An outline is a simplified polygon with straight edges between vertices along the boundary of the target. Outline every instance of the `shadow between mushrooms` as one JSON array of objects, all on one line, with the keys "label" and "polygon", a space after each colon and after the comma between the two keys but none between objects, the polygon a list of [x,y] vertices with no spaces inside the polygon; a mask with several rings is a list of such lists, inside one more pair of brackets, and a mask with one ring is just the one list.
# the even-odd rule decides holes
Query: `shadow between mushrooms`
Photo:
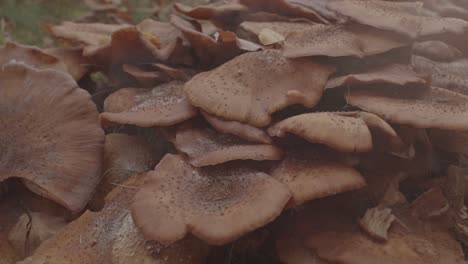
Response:
[{"label": "shadow between mushrooms", "polygon": [[24,64],[10,63],[2,66],[0,73],[0,104],[1,114],[0,121],[1,127],[8,128],[0,130],[0,180],[17,177],[28,183],[28,188],[34,187],[33,191],[49,198],[64,206],[74,212],[80,211],[90,198],[100,179],[104,134],[98,123],[96,108],[87,92],[79,88],[75,82],[69,75],[53,70],[37,70]]},{"label": "shadow between mushrooms", "polygon": [[230,120],[238,121],[259,127],[268,125],[271,121],[271,114],[290,105],[299,104],[309,107],[315,106],[319,101],[322,95],[324,86],[329,76],[333,73],[333,69],[308,59],[298,59],[294,60],[283,58],[279,51],[269,50],[270,51],[253,52],[241,55],[211,71],[201,73],[195,76],[185,84],[184,91],[192,104],[215,116]]},{"label": "shadow between mushrooms", "polygon": [[210,244],[222,245],[232,241],[274,220],[282,211],[290,196],[288,188],[275,180],[268,175],[245,167],[232,168],[225,165],[221,166],[198,168],[191,167],[181,156],[167,154],[157,166],[154,171],[148,172],[147,177],[151,180],[145,187],[136,194],[132,208],[132,214],[136,224],[148,239],[153,239],[164,244],[170,244],[180,240],[190,233]]},{"label": "shadow between mushrooms", "polygon": [[280,160],[283,155],[282,150],[275,146],[268,144],[259,144],[251,143],[232,135],[223,133],[219,133],[207,126],[205,127],[195,124],[187,123],[179,127],[176,132],[175,147],[180,151],[186,154],[189,158],[189,162],[194,166],[199,167],[218,164],[234,160]]},{"label": "shadow between mushrooms", "polygon": [[162,84],[152,89],[130,88],[125,88],[121,89],[107,97],[104,103],[104,113],[100,113],[100,121],[103,126],[109,126],[115,124],[129,124],[141,127],[166,126],[170,126],[191,118],[197,114],[197,110],[190,105],[183,92],[183,87],[184,83],[179,81],[173,81],[168,83]]}]

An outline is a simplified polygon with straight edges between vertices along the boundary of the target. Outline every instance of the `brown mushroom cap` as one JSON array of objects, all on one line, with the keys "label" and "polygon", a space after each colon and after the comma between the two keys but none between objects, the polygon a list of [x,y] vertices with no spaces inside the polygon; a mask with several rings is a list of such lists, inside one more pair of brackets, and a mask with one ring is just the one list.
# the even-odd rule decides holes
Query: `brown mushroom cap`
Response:
[{"label": "brown mushroom cap", "polygon": [[123,29],[129,27],[128,25],[115,25],[111,24],[91,23],[77,23],[65,21],[61,25],[51,26],[50,30],[53,35],[58,38],[62,38],[73,42],[77,42],[85,45],[83,52],[84,56],[89,56],[93,55],[100,49],[110,44],[111,39],[111,35],[118,30]]},{"label": "brown mushroom cap", "polygon": [[452,46],[441,41],[433,40],[419,42],[413,43],[413,54],[429,58],[433,60],[442,61],[452,61],[460,58],[463,56],[460,50]]},{"label": "brown mushroom cap", "polygon": [[232,2],[227,2],[219,1],[214,3],[205,5],[201,5],[193,7],[187,6],[183,4],[179,3],[174,3],[174,9],[183,14],[187,16],[191,17],[195,19],[206,20],[210,20],[221,27],[225,26],[227,24],[237,24],[242,17],[247,14],[249,10],[246,6],[238,3],[234,1]]},{"label": "brown mushroom cap", "polygon": [[191,118],[197,114],[196,109],[190,105],[182,90],[184,82],[174,81],[157,86],[150,90],[146,89],[124,88],[110,95],[104,102],[104,113],[100,114],[101,123],[105,126],[113,124],[130,124],[142,127],[163,126],[170,126]]},{"label": "brown mushroom cap", "polygon": [[243,123],[237,121],[233,121],[225,120],[209,114],[203,111],[202,110],[202,114],[206,121],[218,131],[224,133],[229,133],[244,139],[254,142],[258,142],[266,144],[271,144],[272,141],[269,135],[263,130],[259,128]]},{"label": "brown mushroom cap", "polygon": [[414,69],[418,72],[424,74],[428,74],[431,78],[431,84],[436,87],[444,88],[454,92],[461,93],[468,96],[468,78],[466,74],[468,71],[468,59],[463,59],[457,60],[450,62],[437,62],[427,58],[415,55],[411,56],[411,63]]},{"label": "brown mushroom cap", "polygon": [[399,124],[410,125],[419,128],[435,128],[459,130],[468,130],[468,97],[463,95],[439,88],[432,87],[416,97],[406,90],[395,89],[387,90],[376,90],[372,89],[364,90],[351,90],[349,95],[346,98],[349,104],[359,107],[369,112],[377,114],[384,119],[393,123]]},{"label": "brown mushroom cap", "polygon": [[122,65],[122,70],[130,75],[134,78],[135,78],[139,85],[143,87],[154,87],[155,85],[169,81],[171,79],[166,74],[159,71],[149,70],[145,70],[138,67],[134,65],[126,64]]},{"label": "brown mushroom cap", "polygon": [[271,122],[271,114],[290,105],[301,104],[307,107],[312,107],[317,104],[321,97],[324,85],[329,75],[334,71],[330,67],[319,64],[313,61],[304,59],[292,60],[283,58],[278,51],[270,50],[259,52],[253,52],[241,55],[211,71],[201,73],[193,77],[185,86],[184,90],[192,104],[215,116],[245,123],[255,126],[265,126]]},{"label": "brown mushroom cap", "polygon": [[82,48],[50,48],[45,50],[45,52],[54,56],[60,60],[64,64],[67,71],[75,80],[80,80],[89,70],[90,66],[90,62],[87,58],[82,55]]},{"label": "brown mushroom cap", "polygon": [[67,74],[52,70],[37,70],[22,64],[5,64],[0,72],[0,100],[3,114],[0,119],[1,126],[8,128],[0,130],[0,158],[2,162],[0,169],[0,181],[12,177],[18,177],[31,182],[44,192],[47,197],[75,212],[79,211],[88,201],[100,179],[100,174],[104,134],[98,123],[96,107],[87,92],[79,88],[73,79]]},{"label": "brown mushroom cap", "polygon": [[336,158],[338,154],[320,147],[310,147],[307,149],[289,151],[283,161],[271,172],[271,176],[281,182],[288,186],[292,194],[292,198],[290,202],[291,206],[298,206],[308,201],[352,190],[358,189],[365,186],[366,182],[359,172],[350,166],[340,161]]},{"label": "brown mushroom cap", "polygon": [[189,232],[210,244],[222,245],[229,242],[272,221],[281,213],[290,196],[288,188],[266,174],[245,168],[231,168],[222,166],[199,168],[192,167],[179,156],[167,154],[156,167],[154,171],[149,172],[147,176],[151,179],[151,183],[138,192],[134,199],[132,213],[136,224],[147,238],[166,244],[170,244],[180,240]]},{"label": "brown mushroom cap", "polygon": [[271,136],[281,137],[285,137],[287,133],[294,134],[305,139],[310,142],[323,144],[342,152],[364,152],[372,150],[372,139],[371,134],[365,122],[361,118],[344,116],[333,113],[309,113],[291,117],[281,121],[271,126],[268,131]]},{"label": "brown mushroom cap", "polygon": [[329,79],[325,87],[327,89],[334,88],[347,85],[362,85],[382,83],[386,84],[401,85],[399,86],[408,85],[412,85],[425,84],[426,80],[420,75],[413,71],[409,66],[398,64],[388,64],[373,68],[361,73],[351,74],[343,76],[339,76]]},{"label": "brown mushroom cap", "polygon": [[78,264],[101,263],[128,263],[131,256],[131,263],[152,264],[202,264],[207,254],[208,247],[198,240],[189,238],[168,248],[156,244],[146,240],[134,225],[129,209],[133,197],[138,190],[148,182],[141,174],[134,174],[130,179],[112,191],[106,198],[106,205],[102,211],[95,213],[88,211],[75,221],[69,224],[53,237],[41,245],[32,257],[25,260],[22,264]]},{"label": "brown mushroom cap", "polygon": [[468,28],[468,22],[457,18],[443,18],[435,16],[430,16],[424,13],[423,3],[419,2],[400,2],[376,0],[377,1],[357,0],[343,0],[339,1],[332,1],[327,4],[327,8],[354,21],[380,29],[393,31],[407,36],[413,38],[432,35],[448,33],[457,34],[463,34]]},{"label": "brown mushroom cap", "polygon": [[177,129],[175,145],[178,150],[188,155],[190,164],[198,167],[210,165],[214,165],[234,160],[281,160],[283,152],[279,148],[268,144],[257,144],[248,142],[229,134],[219,133],[211,128],[194,125],[189,123],[181,126]]},{"label": "brown mushroom cap", "polygon": [[309,29],[315,24],[300,22],[286,22],[282,21],[274,22],[261,22],[245,21],[240,24],[240,28],[246,31],[254,34],[258,36],[262,30],[267,29],[272,30],[285,37],[290,33]]},{"label": "brown mushroom cap", "polygon": [[329,25],[318,24],[311,25],[306,29],[289,33],[286,38],[283,51],[283,55],[288,58],[292,58],[323,55],[324,56],[338,57],[347,56],[353,56],[361,58],[367,56],[383,53],[395,48],[405,46],[408,42],[405,38],[392,32],[376,29],[368,26],[357,24],[345,24]]},{"label": "brown mushroom cap", "polygon": [[179,29],[190,44],[197,58],[203,67],[217,66],[243,53],[251,51],[257,51],[261,49],[261,46],[249,41],[237,38],[237,37],[233,32],[225,31],[218,33],[217,40],[197,30],[191,23],[176,16],[171,16],[171,21],[172,25]]}]

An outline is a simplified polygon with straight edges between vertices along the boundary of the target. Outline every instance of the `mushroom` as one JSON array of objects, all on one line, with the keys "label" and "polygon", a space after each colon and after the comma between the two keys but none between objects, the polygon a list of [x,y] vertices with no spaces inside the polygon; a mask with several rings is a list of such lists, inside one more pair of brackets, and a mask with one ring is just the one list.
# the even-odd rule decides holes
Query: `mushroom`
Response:
[{"label": "mushroom", "polygon": [[426,36],[439,35],[448,33],[449,34],[461,35],[468,30],[468,22],[461,19],[453,18],[448,18],[428,15],[421,2],[398,2],[378,0],[374,1],[360,0],[355,0],[351,1],[345,0],[332,1],[326,5],[328,9],[353,21],[379,29],[393,31],[413,39]]},{"label": "mushroom", "polygon": [[463,56],[461,51],[454,47],[441,41],[432,40],[427,41],[417,42],[413,44],[413,52],[415,55],[422,56],[428,58],[432,60],[441,61],[445,61],[449,62],[460,58]]},{"label": "mushroom", "polygon": [[367,233],[369,236],[378,241],[388,241],[388,230],[396,218],[392,213],[392,211],[390,208],[386,208],[381,206],[377,206],[367,210],[364,215],[358,222],[363,231]]},{"label": "mushroom", "polygon": [[214,165],[234,160],[281,160],[283,153],[278,147],[267,144],[259,144],[251,143],[232,135],[228,134],[218,133],[209,127],[205,127],[195,124],[188,123],[180,126],[177,130],[175,142],[175,147],[181,152],[185,153],[189,157],[189,161],[193,166],[200,167],[210,165]]},{"label": "mushroom", "polygon": [[154,87],[155,85],[163,83],[169,81],[170,79],[167,75],[159,71],[145,70],[133,65],[128,64],[124,64],[122,67],[123,71],[127,73],[137,80],[137,81],[141,86],[146,88],[149,87]]},{"label": "mushroom", "polygon": [[245,234],[267,224],[276,218],[282,211],[290,196],[288,188],[275,180],[268,175],[246,167],[240,167],[234,168],[227,165],[211,167],[197,168],[192,167],[180,156],[167,154],[157,166],[154,171],[149,172],[146,177],[150,179],[150,183],[137,193],[133,203],[132,214],[136,224],[146,237],[168,245],[180,240],[190,233],[208,243],[215,245],[221,245],[235,240]]},{"label": "mushroom", "polygon": [[100,175],[104,134],[98,123],[96,107],[92,102],[88,93],[78,87],[74,80],[67,74],[53,70],[38,70],[24,64],[11,63],[3,65],[0,71],[0,103],[2,110],[0,121],[3,127],[8,128],[0,130],[0,180],[16,177],[20,178],[37,192],[75,212],[80,211],[88,201],[100,179]]},{"label": "mushroom", "polygon": [[104,113],[99,114],[102,126],[108,126],[114,124],[130,124],[142,127],[165,126],[170,126],[191,118],[197,114],[196,109],[190,105],[182,90],[184,83],[179,81],[173,81],[168,83],[162,84],[151,89],[125,88],[121,89],[107,97],[104,103]]},{"label": "mushroom", "polygon": [[380,84],[387,84],[404,86],[407,85],[424,85],[426,82],[422,75],[415,73],[409,66],[398,64],[388,64],[378,67],[369,69],[363,72],[330,78],[324,88],[327,89],[344,86],[348,87],[350,86]]},{"label": "mushroom", "polygon": [[411,63],[416,72],[429,75],[431,78],[431,84],[436,87],[444,88],[454,92],[460,93],[468,96],[468,79],[466,73],[468,70],[468,59],[465,58],[449,62],[437,62],[427,58],[415,55],[413,55],[411,59]]},{"label": "mushroom", "polygon": [[129,210],[129,206],[135,193],[147,183],[147,179],[140,174],[134,174],[130,179],[112,191],[106,198],[106,204],[103,210],[96,213],[86,212],[76,220],[69,224],[53,237],[41,245],[31,257],[24,260],[21,264],[58,264],[117,263],[122,264],[130,262],[140,264],[170,264],[174,263],[181,264],[202,264],[207,255],[209,247],[198,240],[192,238],[188,238],[172,246],[166,247],[145,239],[135,226]]},{"label": "mushroom", "polygon": [[244,5],[237,3],[238,2],[227,3],[220,1],[212,4],[203,5],[192,7],[179,3],[174,3],[174,9],[183,14],[192,18],[202,20],[210,20],[221,27],[228,25],[237,24],[241,17],[247,14],[248,8]]},{"label": "mushroom", "polygon": [[296,148],[288,152],[286,156],[271,173],[272,177],[289,187],[293,197],[289,203],[292,206],[299,206],[308,201],[325,197],[361,188],[365,186],[366,181],[357,170],[341,161],[337,157],[339,154],[321,147],[308,146],[298,150]]},{"label": "mushroom", "polygon": [[412,211],[413,215],[421,219],[432,219],[440,216],[448,212],[450,206],[447,199],[443,193],[440,187],[433,187],[422,194],[409,205]]},{"label": "mushroom", "polygon": [[107,134],[106,137],[104,147],[103,176],[96,190],[92,203],[94,207],[102,208],[102,204],[105,197],[112,189],[126,181],[129,177],[135,173],[142,173],[151,170],[162,157],[162,151],[161,146],[157,146],[150,144],[142,137],[117,133]]},{"label": "mushroom", "polygon": [[305,30],[310,29],[314,24],[303,22],[287,22],[281,21],[275,22],[261,22],[245,21],[240,24],[240,28],[255,35],[255,36],[259,36],[262,30],[268,29],[273,31],[277,33],[282,36],[287,37],[288,34],[295,32],[299,32]]},{"label": "mushroom", "polygon": [[280,137],[284,137],[289,133],[294,134],[305,139],[310,142],[323,144],[342,152],[366,152],[372,150],[372,139],[370,131],[366,124],[361,118],[341,115],[333,113],[321,112],[323,113],[307,113],[285,119],[271,126],[268,131],[271,136]]},{"label": "mushroom", "polygon": [[271,144],[272,141],[269,135],[263,130],[259,128],[243,123],[236,121],[225,120],[209,114],[203,111],[202,110],[202,114],[206,121],[218,131],[222,133],[229,133],[244,139],[254,142],[258,142],[266,144]]},{"label": "mushroom", "polygon": [[365,25],[355,24],[347,24],[325,25],[321,24],[311,25],[306,29],[297,31],[293,31],[286,36],[283,52],[283,55],[288,58],[294,58],[312,56],[328,56],[332,57],[353,56],[361,58],[371,55],[383,53],[393,49],[405,46],[409,43],[405,38],[395,33],[388,31],[376,29]]},{"label": "mushroom", "polygon": [[299,104],[309,107],[315,106],[321,98],[324,84],[334,69],[307,59],[290,60],[282,57],[279,51],[269,50],[270,51],[253,52],[241,55],[211,71],[198,74],[185,84],[184,90],[189,100],[194,106],[199,107],[210,114],[229,120],[237,121],[259,127],[267,125],[271,122],[271,114],[290,105]]},{"label": "mushroom", "polygon": [[352,89],[346,98],[349,104],[359,107],[369,112],[374,113],[386,120],[397,124],[410,125],[417,128],[436,128],[458,130],[468,130],[468,97],[463,95],[439,88],[432,87],[415,96],[411,89],[385,89],[379,90],[369,89],[365,90],[359,89]]}]

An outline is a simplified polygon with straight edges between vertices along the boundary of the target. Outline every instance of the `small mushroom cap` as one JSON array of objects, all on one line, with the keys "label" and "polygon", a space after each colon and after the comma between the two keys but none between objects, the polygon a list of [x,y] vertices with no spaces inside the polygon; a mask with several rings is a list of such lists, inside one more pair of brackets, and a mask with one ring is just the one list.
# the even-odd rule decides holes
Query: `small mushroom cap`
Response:
[{"label": "small mushroom cap", "polygon": [[465,75],[468,71],[468,59],[461,59],[450,62],[437,62],[427,58],[415,55],[411,56],[411,63],[416,72],[429,75],[431,78],[431,84],[436,87],[444,88],[454,92],[460,93],[468,96],[468,77]]},{"label": "small mushroom cap", "polygon": [[0,181],[12,177],[18,177],[31,182],[44,192],[47,197],[75,212],[80,211],[90,198],[100,179],[104,132],[99,126],[96,108],[87,92],[79,88],[73,79],[67,74],[53,70],[37,70],[22,64],[6,64],[0,71],[0,105],[2,105],[1,126],[8,128],[0,130],[0,158],[2,162],[0,166]]},{"label": "small mushroom cap", "polygon": [[102,263],[115,263],[122,264],[126,263],[147,264],[202,264],[208,253],[208,246],[198,240],[190,238],[166,248],[146,240],[134,224],[129,210],[129,206],[135,193],[148,182],[143,174],[134,174],[130,179],[114,189],[107,197],[104,209],[96,213],[88,211],[65,227],[53,237],[42,244],[31,258],[26,259],[22,264],[79,264]]},{"label": "small mushroom cap", "polygon": [[463,55],[461,51],[454,47],[441,41],[435,40],[430,40],[428,41],[417,42],[413,44],[413,54],[421,56],[426,57],[433,60],[440,61],[452,61],[461,58]]},{"label": "small mushroom cap", "polygon": [[301,104],[307,107],[314,107],[320,99],[323,91],[323,87],[333,69],[310,60],[303,59],[293,60],[283,58],[279,51],[269,50],[270,51],[253,52],[241,55],[211,71],[201,73],[195,76],[185,84],[184,90],[192,104],[215,116],[245,123],[258,127],[268,125],[271,121],[271,114],[292,104]]},{"label": "small mushroom cap", "polygon": [[332,1],[328,3],[327,8],[354,21],[380,29],[393,31],[407,36],[411,38],[447,33],[458,34],[464,33],[468,28],[468,22],[461,19],[453,18],[443,18],[436,16],[430,16],[424,13],[423,3],[419,2],[400,2],[376,0],[377,1],[357,0],[350,1],[346,0]]},{"label": "small mushroom cap", "polygon": [[110,44],[111,39],[111,35],[118,30],[123,29],[129,27],[128,25],[118,25],[95,23],[77,23],[65,21],[61,25],[51,26],[50,29],[51,33],[56,37],[83,44],[85,45],[83,52],[83,55],[88,56],[94,55],[97,51]]},{"label": "small mushroom cap", "polygon": [[404,46],[409,43],[405,38],[395,33],[383,30],[379,30],[368,26],[357,24],[345,24],[329,25],[318,24],[311,25],[306,29],[292,32],[286,36],[283,53],[284,57],[291,58],[314,56],[328,56],[332,57],[353,56],[360,58],[371,55],[383,53],[395,48]]},{"label": "small mushroom cap", "polygon": [[67,71],[75,80],[80,80],[89,70],[90,66],[90,62],[87,58],[82,55],[82,48],[50,48],[45,50],[45,52],[52,55],[60,60],[64,64]]},{"label": "small mushroom cap", "polygon": [[57,217],[42,213],[34,213],[21,215],[14,227],[10,230],[8,239],[13,246],[22,258],[30,256],[36,249],[39,246],[45,241],[54,235],[67,224],[63,218]]},{"label": "small mushroom cap", "polygon": [[372,208],[368,209],[362,218],[358,222],[363,231],[367,233],[369,236],[378,241],[388,241],[388,231],[391,225],[396,218],[392,213],[392,209],[380,206]]},{"label": "small mushroom cap", "polygon": [[333,113],[324,113],[309,113],[291,117],[281,121],[271,126],[268,131],[271,136],[281,137],[285,137],[287,133],[294,134],[305,139],[310,142],[323,144],[341,152],[364,152],[372,150],[372,136],[365,122],[361,118],[344,116]]},{"label": "small mushroom cap", "polygon": [[138,83],[140,85],[143,87],[153,87],[158,84],[163,83],[170,80],[170,78],[165,74],[159,71],[151,70],[145,70],[138,67],[137,66],[128,64],[124,64],[121,69],[126,73],[132,76]]},{"label": "small mushroom cap", "polygon": [[211,128],[198,126],[189,123],[179,127],[176,134],[175,147],[180,151],[186,154],[189,158],[189,162],[193,165],[198,167],[210,165],[214,165],[234,160],[281,160],[283,153],[278,147],[267,144],[257,144],[248,142],[229,134],[219,133]]},{"label": "small mushroom cap", "polygon": [[243,123],[237,121],[233,121],[225,120],[209,114],[203,111],[202,110],[202,114],[206,121],[218,131],[222,133],[229,133],[244,139],[254,142],[258,142],[266,144],[271,144],[272,141],[269,135],[263,130],[259,128]]},{"label": "small mushroom cap", "polygon": [[197,114],[197,110],[190,105],[183,92],[184,82],[174,81],[157,86],[150,90],[146,89],[124,88],[110,95],[104,102],[104,112],[100,116],[101,123],[105,126],[113,124],[130,124],[142,127],[163,126],[170,126],[191,118]]},{"label": "small mushroom cap", "polygon": [[288,188],[266,174],[245,168],[231,168],[222,166],[199,168],[192,167],[180,156],[167,154],[157,166],[154,171],[149,172],[147,176],[151,179],[151,183],[138,192],[134,199],[132,213],[136,224],[148,239],[153,239],[161,243],[170,244],[180,240],[190,233],[210,244],[221,245],[232,241],[274,220],[282,211],[290,196]]},{"label": "small mushroom cap", "polygon": [[298,206],[308,201],[357,189],[365,186],[366,182],[359,172],[350,166],[340,161],[336,158],[338,154],[320,147],[311,147],[308,149],[289,151],[283,161],[271,172],[271,176],[281,182],[288,186],[292,194],[292,198],[290,202],[291,206]]},{"label": "small mushroom cap", "polygon": [[349,104],[359,107],[367,111],[378,115],[387,121],[398,124],[409,125],[419,128],[435,128],[459,130],[468,130],[468,97],[463,95],[439,88],[431,87],[418,96],[411,95],[410,91],[397,89],[385,90],[376,90],[372,89],[364,90],[351,90],[349,95],[346,98]]},{"label": "small mushroom cap", "polygon": [[367,71],[360,73],[351,74],[343,76],[339,76],[329,79],[325,87],[327,89],[339,87],[344,86],[363,85],[380,84],[378,83],[397,85],[403,86],[406,85],[416,85],[420,84],[422,85],[426,84],[426,80],[424,79],[422,75],[416,73],[409,66],[398,64],[386,64],[386,65],[375,68],[370,69]]}]

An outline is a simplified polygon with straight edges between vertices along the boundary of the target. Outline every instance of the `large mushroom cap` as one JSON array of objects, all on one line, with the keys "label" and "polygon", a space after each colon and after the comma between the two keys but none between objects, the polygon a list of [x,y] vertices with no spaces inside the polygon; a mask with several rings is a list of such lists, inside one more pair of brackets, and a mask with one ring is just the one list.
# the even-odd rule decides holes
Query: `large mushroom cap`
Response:
[{"label": "large mushroom cap", "polygon": [[87,92],[79,88],[70,76],[54,70],[37,70],[22,64],[8,64],[3,66],[0,72],[0,106],[1,112],[0,123],[3,128],[0,132],[0,181],[12,177],[18,177],[38,187],[33,191],[41,190],[45,196],[76,212],[80,210],[89,199],[100,179],[100,174],[104,134],[98,123],[96,108]]},{"label": "large mushroom cap", "polygon": [[366,124],[361,118],[357,117],[339,115],[334,113],[309,113],[291,117],[281,121],[270,127],[268,131],[271,136],[281,137],[285,137],[287,133],[294,134],[305,139],[310,142],[323,144],[342,152],[364,152],[372,150],[372,136]]},{"label": "large mushroom cap", "polygon": [[287,187],[278,182],[266,174],[245,168],[231,168],[222,166],[199,168],[192,167],[179,156],[167,154],[156,167],[154,171],[148,172],[151,182],[135,195],[132,212],[135,222],[146,237],[167,244],[173,243],[181,239],[189,233],[209,243],[218,245],[227,243],[270,222],[280,214],[290,197]]},{"label": "large mushroom cap", "polygon": [[256,126],[265,126],[271,122],[271,114],[290,105],[301,104],[307,107],[313,107],[320,99],[323,91],[323,87],[333,69],[310,60],[303,59],[291,60],[282,57],[280,51],[268,50],[270,51],[253,52],[241,55],[211,71],[201,73],[195,76],[185,84],[184,90],[192,104],[215,116],[250,124]]},{"label": "large mushroom cap", "polygon": [[272,177],[288,186],[292,194],[291,205],[298,206],[308,201],[360,188],[366,185],[365,180],[358,171],[343,162],[339,161],[337,153],[318,147],[311,147],[308,149],[303,149],[288,152],[285,159],[271,172]]},{"label": "large mushroom cap", "polygon": [[141,174],[134,174],[130,179],[112,191],[106,198],[106,205],[102,211],[96,213],[87,211],[81,217],[69,224],[53,237],[41,245],[32,257],[25,260],[22,264],[76,264],[109,263],[122,264],[126,263],[147,264],[202,264],[209,250],[207,245],[193,238],[188,238],[176,244],[166,247],[146,240],[136,227],[130,214],[129,207],[133,197],[138,190],[148,182]]},{"label": "large mushroom cap", "polygon": [[397,89],[377,90],[372,89],[364,90],[351,90],[347,98],[349,104],[359,107],[369,112],[374,113],[391,122],[399,124],[410,125],[419,128],[435,128],[459,130],[468,130],[468,97],[463,95],[439,88],[432,87],[415,97],[410,91]]},{"label": "large mushroom cap", "polygon": [[463,34],[468,28],[468,22],[457,18],[443,18],[436,16],[431,16],[424,12],[423,3],[419,2],[400,2],[376,0],[377,1],[357,0],[339,0],[328,3],[327,8],[354,21],[380,29],[389,30],[400,33],[412,38],[446,33],[459,34]]},{"label": "large mushroom cap", "polygon": [[307,29],[294,31],[287,35],[283,53],[285,57],[292,58],[311,56],[329,56],[334,57],[349,56],[353,56],[361,58],[367,56],[382,53],[406,45],[407,41],[406,39],[394,33],[358,24],[345,24],[329,25],[318,24],[309,26]]},{"label": "large mushroom cap", "polygon": [[279,148],[268,144],[257,144],[248,142],[229,134],[219,133],[211,128],[198,126],[190,124],[186,124],[179,127],[176,134],[175,145],[178,150],[188,155],[190,164],[198,167],[210,165],[214,165],[234,160],[281,160],[283,152]]},{"label": "large mushroom cap", "polygon": [[163,126],[168,126],[176,124],[195,116],[197,112],[195,108],[190,105],[183,92],[183,82],[175,81],[157,86],[150,90],[146,89],[128,88],[124,88],[112,94],[105,100],[104,107],[105,112],[100,115],[101,123],[105,126],[113,124],[130,124],[142,127]]}]

